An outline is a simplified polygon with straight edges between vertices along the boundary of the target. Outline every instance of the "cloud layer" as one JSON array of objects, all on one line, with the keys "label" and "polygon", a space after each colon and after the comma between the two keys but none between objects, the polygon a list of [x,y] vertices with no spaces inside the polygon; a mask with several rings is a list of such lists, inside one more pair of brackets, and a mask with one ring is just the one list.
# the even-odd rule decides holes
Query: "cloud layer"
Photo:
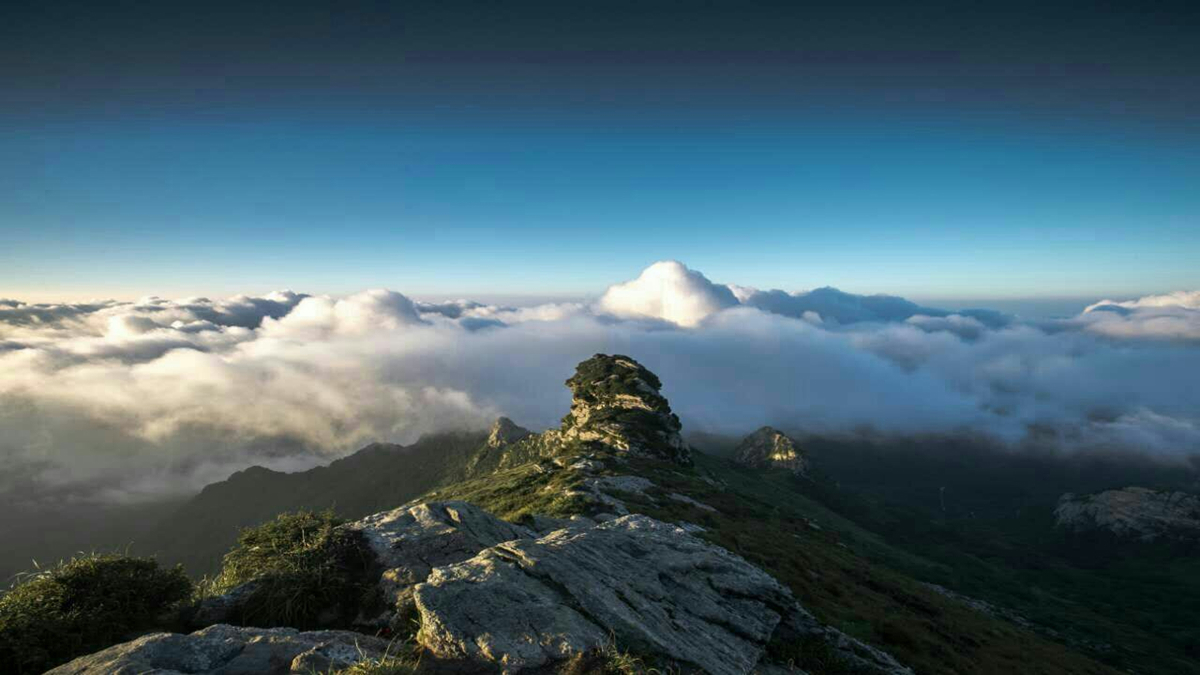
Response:
[{"label": "cloud layer", "polygon": [[[79,500],[134,500],[190,490],[254,463],[286,469],[302,468],[377,440],[409,442],[424,433],[451,428],[480,428],[502,413],[532,427],[552,427],[570,402],[562,384],[577,362],[598,351],[629,353],[663,376],[669,398],[690,429],[740,433],[762,424],[823,433],[974,433],[1015,444],[1040,443],[1052,448],[1128,450],[1174,459],[1200,450],[1200,391],[1186,374],[1200,372],[1200,293],[1180,293],[1128,302],[1100,302],[1073,319],[1032,324],[993,311],[945,312],[892,296],[859,296],[827,288],[799,293],[721,285],[676,261],[653,264],[636,279],[610,287],[599,301],[514,308],[470,302],[422,303],[390,290],[372,290],[340,298],[283,292],[257,297],[36,305],[0,299],[0,458],[22,482],[63,489]],[[0,479],[0,493],[17,488]]]}]

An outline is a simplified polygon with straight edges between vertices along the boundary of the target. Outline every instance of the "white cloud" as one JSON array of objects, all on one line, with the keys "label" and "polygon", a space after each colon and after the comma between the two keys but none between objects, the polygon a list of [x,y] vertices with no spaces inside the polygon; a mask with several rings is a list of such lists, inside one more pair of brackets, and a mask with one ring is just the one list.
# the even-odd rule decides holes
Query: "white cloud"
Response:
[{"label": "white cloud", "polygon": [[385,331],[425,323],[413,302],[403,294],[383,289],[372,289],[341,299],[334,299],[327,296],[308,297],[299,302],[291,312],[279,319],[267,318],[263,320],[263,333],[270,336],[315,339],[333,334],[342,335],[359,335],[377,331]]},{"label": "white cloud", "polygon": [[1016,323],[985,312],[951,314],[890,296],[856,296],[831,289],[795,294],[719,285],[677,262],[654,264],[633,281],[612,286],[597,305],[570,303],[514,308],[463,301],[421,305],[394,291],[371,290],[341,298],[280,293],[269,296],[35,306],[13,301],[0,302],[0,461],[11,467],[30,467],[43,483],[74,489],[80,498],[133,499],[192,488],[253,463],[296,469],[377,441],[409,442],[433,430],[482,426],[501,413],[535,429],[555,425],[570,401],[562,384],[578,362],[596,352],[630,353],[662,376],[670,400],[689,428],[738,433],[765,424],[827,433],[871,428],[881,433],[978,432],[1019,444],[1035,428],[1039,441],[1062,447],[1123,448],[1169,456],[1200,451],[1200,393],[1185,373],[1200,372],[1200,346],[1188,339],[1194,308],[1148,299],[1042,326]]},{"label": "white cloud", "polygon": [[738,300],[728,287],[712,283],[702,274],[676,261],[660,261],[646,268],[637,279],[609,287],[598,303],[604,311],[619,317],[660,319],[682,326],[695,326],[713,313],[738,304]]},{"label": "white cloud", "polygon": [[1178,291],[1166,294],[1147,296],[1130,301],[1121,301],[1103,300],[1088,307],[1083,311],[1086,313],[1109,307],[1136,308],[1159,307],[1173,307],[1195,309],[1200,309],[1200,290],[1195,291]]},{"label": "white cloud", "polygon": [[1113,338],[1128,339],[1140,338],[1174,340],[1200,340],[1200,291],[1180,291],[1168,294],[1148,296],[1130,301],[1119,302],[1106,300],[1091,305],[1075,320],[1091,332]]}]

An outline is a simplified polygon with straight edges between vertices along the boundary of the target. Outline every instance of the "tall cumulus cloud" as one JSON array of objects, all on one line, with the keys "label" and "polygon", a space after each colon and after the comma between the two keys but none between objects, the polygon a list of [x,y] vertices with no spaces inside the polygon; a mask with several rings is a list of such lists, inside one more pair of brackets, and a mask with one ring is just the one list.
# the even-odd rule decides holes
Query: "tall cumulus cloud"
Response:
[{"label": "tall cumulus cloud", "polygon": [[570,402],[562,382],[577,362],[596,352],[630,353],[662,376],[668,396],[690,429],[737,433],[765,424],[820,433],[973,433],[1014,444],[1037,442],[1059,449],[1118,449],[1177,459],[1200,450],[1200,388],[1182,374],[1200,372],[1200,292],[1095,304],[1074,318],[1036,324],[987,310],[948,312],[887,295],[862,296],[825,288],[802,293],[719,284],[676,261],[655,262],[632,281],[613,285],[595,302],[504,308],[470,301],[423,303],[391,290],[371,290],[340,298],[287,292],[214,300],[202,298],[46,305],[0,300],[0,459],[17,475],[86,500],[138,500],[191,490],[253,463],[293,470],[346,453],[372,441],[411,442],[424,433],[453,428],[481,428],[501,413],[531,427],[552,427]]}]

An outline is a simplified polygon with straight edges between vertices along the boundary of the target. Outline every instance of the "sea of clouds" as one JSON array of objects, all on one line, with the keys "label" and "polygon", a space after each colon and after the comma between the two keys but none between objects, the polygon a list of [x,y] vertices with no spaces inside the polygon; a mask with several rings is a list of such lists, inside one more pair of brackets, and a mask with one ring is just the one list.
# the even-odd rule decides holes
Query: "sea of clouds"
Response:
[{"label": "sea of clouds", "polygon": [[1123,450],[1172,461],[1200,452],[1200,291],[1182,292],[1125,302],[1101,301],[1073,318],[1033,322],[989,310],[941,311],[887,295],[861,296],[826,288],[797,293],[718,284],[676,261],[654,263],[633,280],[611,286],[597,301],[510,308],[471,302],[420,303],[392,290],[371,290],[340,298],[280,291],[267,296],[44,305],[0,299],[0,493],[40,486],[58,497],[107,502],[135,501],[188,492],[252,464],[300,470],[375,441],[409,443],[424,433],[457,428],[484,428],[500,414],[534,429],[555,426],[570,402],[564,382],[576,363],[597,352],[631,354],[658,374],[686,429],[741,434],[763,424],[816,433],[970,433],[1011,445],[1039,444],[1058,450]]}]

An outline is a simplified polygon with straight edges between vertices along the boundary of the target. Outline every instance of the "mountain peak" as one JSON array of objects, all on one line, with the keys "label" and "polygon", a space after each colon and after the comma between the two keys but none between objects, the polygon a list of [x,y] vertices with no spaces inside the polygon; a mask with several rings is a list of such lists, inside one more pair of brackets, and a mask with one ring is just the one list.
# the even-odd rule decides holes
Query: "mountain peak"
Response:
[{"label": "mountain peak", "polygon": [[658,457],[684,464],[691,464],[690,450],[680,435],[681,423],[660,391],[662,384],[658,377],[629,356],[597,354],[577,365],[576,372],[566,383],[573,395],[570,413],[564,417],[560,432],[550,432],[563,440],[604,445],[618,452]]},{"label": "mountain peak", "polygon": [[486,446],[493,449],[514,443],[532,435],[532,432],[516,424],[509,418],[501,416],[497,419],[490,428]]},{"label": "mountain peak", "polygon": [[763,426],[743,439],[735,451],[736,461],[742,465],[759,468],[764,467],[785,468],[797,474],[805,474],[809,465],[805,454],[789,436],[770,426]]}]

